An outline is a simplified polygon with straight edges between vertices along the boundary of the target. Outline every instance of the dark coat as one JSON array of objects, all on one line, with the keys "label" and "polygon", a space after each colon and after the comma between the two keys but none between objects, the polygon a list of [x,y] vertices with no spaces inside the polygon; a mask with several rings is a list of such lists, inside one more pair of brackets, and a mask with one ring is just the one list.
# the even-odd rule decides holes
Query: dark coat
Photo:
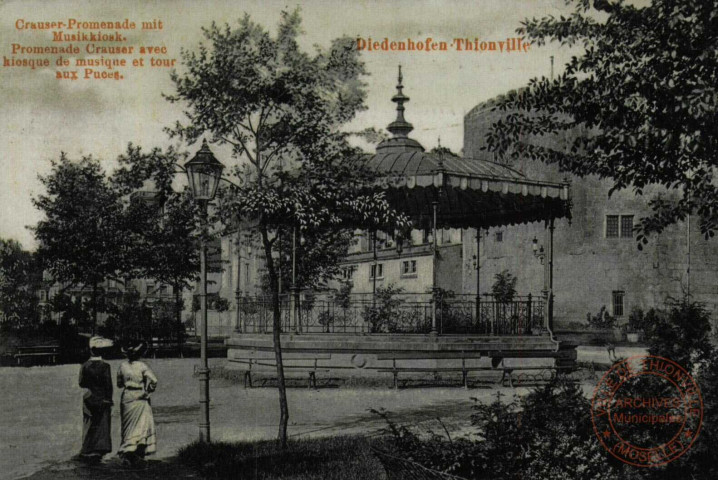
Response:
[{"label": "dark coat", "polygon": [[101,455],[112,451],[110,429],[113,389],[110,365],[100,359],[90,359],[82,365],[79,378],[80,387],[87,389],[83,397],[83,442],[81,454],[86,455],[99,454]]}]

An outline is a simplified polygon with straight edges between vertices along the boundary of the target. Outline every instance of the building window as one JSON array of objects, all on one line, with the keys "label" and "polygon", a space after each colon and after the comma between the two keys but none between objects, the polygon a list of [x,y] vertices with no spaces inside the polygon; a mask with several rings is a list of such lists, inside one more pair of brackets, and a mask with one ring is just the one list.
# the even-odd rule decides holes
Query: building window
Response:
[{"label": "building window", "polygon": [[375,279],[373,278],[379,279],[383,278],[383,264],[380,263],[375,265],[371,265],[370,276],[370,280]]},{"label": "building window", "polygon": [[169,295],[169,287],[166,285],[160,285],[159,290],[159,292],[160,296],[164,296]]},{"label": "building window", "polygon": [[146,285],[146,294],[147,296],[151,296],[154,292],[155,287],[154,283],[152,283],[148,282]]},{"label": "building window", "polygon": [[633,238],[633,215],[622,215],[621,218],[621,229],[620,234],[621,238]]},{"label": "building window", "polygon": [[404,276],[411,276],[416,274],[416,260],[408,260],[402,262],[402,266],[401,275]]},{"label": "building window", "polygon": [[624,317],[624,303],[625,291],[613,291],[612,295],[613,317]]},{"label": "building window", "polygon": [[606,215],[606,229],[605,234],[606,238],[633,238],[633,223],[634,215]]},{"label": "building window", "polygon": [[498,242],[503,242],[503,231],[496,231],[494,235],[495,237],[495,242],[500,243]]},{"label": "building window", "polygon": [[42,301],[46,301],[47,299],[47,292],[43,290],[41,290],[40,293],[40,300]]},{"label": "building window", "polygon": [[619,235],[619,216],[615,215],[606,215],[606,238],[617,238]]},{"label": "building window", "polygon": [[353,277],[354,271],[356,270],[356,266],[352,265],[347,267],[342,268],[342,278],[345,280],[351,280]]}]

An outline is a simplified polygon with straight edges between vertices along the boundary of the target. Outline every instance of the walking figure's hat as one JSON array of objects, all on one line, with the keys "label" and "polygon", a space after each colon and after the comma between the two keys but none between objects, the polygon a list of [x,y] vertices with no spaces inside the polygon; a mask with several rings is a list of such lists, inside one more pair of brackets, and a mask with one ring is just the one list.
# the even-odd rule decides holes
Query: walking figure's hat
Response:
[{"label": "walking figure's hat", "polygon": [[99,336],[94,336],[89,339],[89,347],[96,349],[104,348],[108,348],[113,346],[113,341],[109,339]]},{"label": "walking figure's hat", "polygon": [[126,355],[131,354],[142,355],[146,347],[145,343],[143,342],[137,342],[139,343],[135,343],[131,344],[125,348],[122,348],[122,352]]}]

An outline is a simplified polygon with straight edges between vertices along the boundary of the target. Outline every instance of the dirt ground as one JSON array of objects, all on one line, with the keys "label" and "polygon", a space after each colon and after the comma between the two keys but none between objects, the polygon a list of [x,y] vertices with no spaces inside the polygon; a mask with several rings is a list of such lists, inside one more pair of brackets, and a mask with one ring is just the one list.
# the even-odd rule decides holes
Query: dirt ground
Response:
[{"label": "dirt ground", "polygon": [[[101,467],[82,467],[69,460],[79,452],[81,441],[81,390],[77,384],[79,365],[22,368],[0,367],[0,404],[4,408],[0,420],[0,478],[17,479],[39,472],[33,479],[66,478],[111,478],[118,459],[112,453]],[[290,424],[289,431],[291,437],[345,434],[376,434],[386,425],[369,409],[386,409],[400,423],[421,425],[439,431],[444,428],[436,421],[438,416],[451,431],[466,428],[474,400],[485,402],[495,399],[498,391],[505,397],[527,392],[525,388],[512,389],[481,383],[466,391],[455,381],[452,386],[426,386],[392,390],[389,376],[385,386],[348,388],[321,384],[319,390],[307,389],[304,382],[294,382],[295,387],[289,389]],[[199,383],[193,373],[199,359],[157,359],[147,361],[159,377],[159,387],[151,399],[158,432],[158,450],[154,460],[169,459],[180,448],[198,437]],[[219,441],[276,439],[278,424],[278,400],[274,387],[245,389],[242,385],[221,379],[211,381],[211,407],[212,439]],[[121,472],[120,478],[145,478],[148,473],[157,478],[178,476],[161,470],[175,467],[159,460],[148,465],[151,472]],[[120,442],[119,391],[115,391],[115,404],[112,420],[113,447],[117,448]],[[579,361],[608,361],[606,350],[598,349],[579,351]],[[589,380],[584,382],[588,394],[596,383]],[[616,353],[624,356],[641,353],[627,350]],[[120,361],[110,361],[113,371],[117,371]],[[223,359],[211,359],[215,365],[223,365]]]},{"label": "dirt ground", "polygon": [[[0,478],[21,478],[45,469],[55,470],[55,478],[62,478],[63,472],[75,468],[68,461],[79,452],[81,441],[81,390],[77,384],[79,365],[22,368],[0,368],[0,403],[3,407],[3,414],[0,418]],[[289,432],[292,437],[378,432],[385,424],[368,409],[385,409],[393,413],[399,421],[409,423],[434,422],[438,415],[449,425],[466,423],[475,397],[487,401],[498,390],[489,386],[467,390],[457,387],[412,388],[395,390],[388,388],[390,378],[386,386],[369,388],[322,388],[309,390],[299,382],[289,390],[290,421]],[[147,361],[159,377],[159,384],[152,401],[158,434],[158,449],[155,459],[164,459],[174,456],[178,448],[198,438],[199,382],[192,372],[199,359],[159,359]],[[216,379],[211,382],[211,416],[213,440],[247,440],[276,438],[278,425],[278,402],[276,389],[271,387],[247,389],[226,380]],[[112,422],[113,447],[118,448],[120,439],[119,391],[116,391]],[[90,479],[99,472],[87,468]],[[113,371],[117,370],[119,361],[111,361]],[[112,454],[106,462],[116,461]],[[509,395],[515,392],[501,388]]]}]

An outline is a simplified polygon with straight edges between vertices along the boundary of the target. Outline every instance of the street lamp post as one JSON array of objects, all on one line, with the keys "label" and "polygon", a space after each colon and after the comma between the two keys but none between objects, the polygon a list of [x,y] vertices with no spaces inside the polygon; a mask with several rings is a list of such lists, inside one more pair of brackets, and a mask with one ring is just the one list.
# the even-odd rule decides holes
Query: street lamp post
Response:
[{"label": "street lamp post", "polygon": [[208,318],[207,311],[207,279],[206,256],[207,213],[209,202],[214,198],[224,167],[222,163],[217,160],[209,148],[208,143],[204,139],[202,147],[191,160],[187,162],[185,166],[191,191],[194,198],[198,203],[201,209],[200,260],[200,301],[201,311],[201,365],[198,372],[200,384],[200,399],[199,438],[200,442],[210,443],[209,390],[209,371],[207,357]]}]

